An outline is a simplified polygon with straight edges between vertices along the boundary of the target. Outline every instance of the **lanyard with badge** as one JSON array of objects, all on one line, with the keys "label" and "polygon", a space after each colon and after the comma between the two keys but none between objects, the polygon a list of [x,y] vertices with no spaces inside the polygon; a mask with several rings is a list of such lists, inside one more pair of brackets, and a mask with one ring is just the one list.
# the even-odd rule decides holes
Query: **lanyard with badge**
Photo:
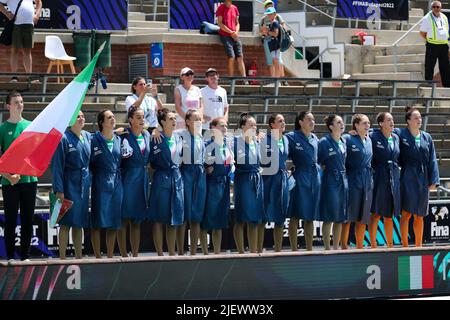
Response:
[{"label": "lanyard with badge", "polygon": [[434,24],[437,29],[438,33],[441,35],[446,36],[447,33],[444,27],[444,18],[442,17],[440,17],[440,21],[439,19],[440,24],[439,26],[438,22],[433,14],[431,14],[432,20]]}]

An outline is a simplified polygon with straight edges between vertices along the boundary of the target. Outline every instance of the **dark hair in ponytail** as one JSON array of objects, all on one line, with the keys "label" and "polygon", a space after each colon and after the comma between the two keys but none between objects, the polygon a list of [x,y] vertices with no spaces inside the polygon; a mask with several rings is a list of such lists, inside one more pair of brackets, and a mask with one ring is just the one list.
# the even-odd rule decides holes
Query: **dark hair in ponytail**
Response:
[{"label": "dark hair in ponytail", "polygon": [[274,124],[277,116],[279,116],[277,115],[283,116],[282,114],[278,113],[273,113],[269,118],[268,122],[269,128],[270,129],[272,129],[272,124]]},{"label": "dark hair in ponytail", "polygon": [[251,114],[247,113],[241,113],[239,123],[239,129],[241,129],[244,125],[245,127],[246,122],[251,118],[253,118],[254,120],[254,118]]},{"label": "dark hair in ponytail", "polygon": [[157,115],[158,123],[159,123],[162,128],[163,126],[162,121],[166,121],[167,117],[168,114],[172,112],[167,108],[163,108],[159,110],[158,109]]},{"label": "dark hair in ponytail", "polygon": [[333,114],[331,115],[325,116],[324,119],[324,123],[325,123],[328,130],[329,131],[331,132],[330,126],[332,126],[334,121],[338,116],[339,115]]},{"label": "dark hair in ponytail", "polygon": [[301,128],[299,121],[303,121],[306,115],[311,114],[312,116],[312,112],[308,111],[301,111],[301,112],[297,114],[295,121],[295,130],[300,130]]},{"label": "dark hair in ponytail", "polygon": [[100,132],[103,131],[103,125],[105,118],[105,113],[109,111],[111,112],[111,110],[107,109],[102,109],[97,115],[97,123]]},{"label": "dark hair in ponytail", "polygon": [[380,123],[385,121],[383,120],[385,120],[386,116],[390,114],[389,112],[381,112],[377,114],[376,120],[378,125],[380,126]]},{"label": "dark hair in ponytail", "polygon": [[405,108],[405,112],[406,112],[405,116],[405,120],[406,122],[411,119],[412,113],[416,111],[420,112],[416,107],[412,107],[408,106],[406,107]]}]

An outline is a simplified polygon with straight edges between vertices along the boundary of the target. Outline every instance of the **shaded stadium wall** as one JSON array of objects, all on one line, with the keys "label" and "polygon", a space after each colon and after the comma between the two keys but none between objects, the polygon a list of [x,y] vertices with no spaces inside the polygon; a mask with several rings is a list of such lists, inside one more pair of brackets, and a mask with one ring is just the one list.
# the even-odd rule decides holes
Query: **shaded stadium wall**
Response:
[{"label": "shaded stadium wall", "polygon": [[[215,67],[221,75],[226,75],[227,71],[227,60],[222,44],[193,44],[171,43],[164,43],[164,68],[160,69],[151,69],[151,64],[149,60],[149,75],[153,76],[158,75],[178,75],[181,68],[187,66],[193,69],[197,74],[202,75],[204,71],[210,67]],[[122,45],[118,45],[112,44],[112,67],[104,69],[108,78],[108,82],[116,82],[128,83],[128,56],[135,54],[147,54],[150,58],[150,44]],[[269,76],[269,72],[265,62],[264,54],[262,46],[244,46],[244,60],[247,68],[255,61],[257,64],[258,76]],[[35,43],[32,53],[33,57],[33,72],[46,72],[49,61],[44,55],[44,43]],[[3,72],[10,72],[9,53],[9,48],[0,45],[0,70]],[[72,55],[72,44],[66,43],[64,45],[68,54]],[[24,72],[22,64],[22,59],[20,56],[18,72]],[[65,72],[70,72],[66,66]],[[234,70],[237,74],[237,65]],[[80,72],[79,67],[76,72]]]}]

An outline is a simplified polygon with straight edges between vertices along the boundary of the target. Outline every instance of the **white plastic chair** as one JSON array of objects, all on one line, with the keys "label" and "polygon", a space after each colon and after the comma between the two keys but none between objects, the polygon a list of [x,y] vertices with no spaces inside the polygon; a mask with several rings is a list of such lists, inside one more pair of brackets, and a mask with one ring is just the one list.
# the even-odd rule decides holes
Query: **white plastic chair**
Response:
[{"label": "white plastic chair", "polygon": [[[45,55],[50,61],[47,71],[47,74],[51,72],[53,66],[56,66],[57,73],[64,73],[64,65],[69,65],[72,74],[76,73],[74,65],[72,60],[76,60],[76,57],[69,56],[66,52],[63,44],[61,40],[58,36],[46,36],[45,43]],[[57,82],[60,83],[60,77],[57,77]],[[64,83],[64,78],[61,77],[61,78]]]}]

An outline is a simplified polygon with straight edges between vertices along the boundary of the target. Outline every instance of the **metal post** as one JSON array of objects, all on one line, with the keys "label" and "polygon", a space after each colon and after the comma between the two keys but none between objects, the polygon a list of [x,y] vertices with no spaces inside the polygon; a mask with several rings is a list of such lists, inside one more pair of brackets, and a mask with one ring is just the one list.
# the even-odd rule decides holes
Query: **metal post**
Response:
[{"label": "metal post", "polygon": [[270,98],[266,97],[264,99],[264,113],[265,111],[264,118],[264,123],[267,123],[267,116],[269,105],[269,99]]},{"label": "metal post", "polygon": [[156,21],[157,10],[158,0],[154,0],[153,3],[153,21]]},{"label": "metal post", "polygon": [[426,131],[427,129],[428,121],[429,117],[428,114],[431,106],[435,107],[434,106],[434,101],[436,88],[436,84],[437,83],[433,82],[431,92],[431,99],[428,99],[426,104],[425,115],[423,123],[423,130]]},{"label": "metal post", "polygon": [[41,101],[44,102],[45,102],[45,96],[47,87],[48,77],[45,75],[43,78],[43,84],[42,91],[43,95]]},{"label": "metal post", "polygon": [[396,43],[393,47],[394,63],[394,73],[397,73],[397,45]]},{"label": "metal post", "polygon": [[389,112],[392,113],[392,110],[396,99],[397,89],[397,83],[395,80],[393,83],[393,88],[392,95],[394,99],[391,99],[390,102],[389,108]]},{"label": "metal post", "polygon": [[[356,107],[358,106],[359,100],[360,99],[352,99],[352,113],[355,113],[356,111]],[[359,97],[360,95],[360,81],[356,81],[356,86],[355,91],[356,89],[355,96],[355,97]]]},{"label": "metal post", "polygon": [[[279,91],[280,83],[278,79],[276,80],[275,81],[275,88],[274,95],[277,97],[279,95]],[[274,101],[274,104],[277,104],[278,102],[278,101],[276,98]]]},{"label": "metal post", "polygon": [[[322,96],[323,87],[323,83],[322,80],[319,80],[318,96]],[[319,98],[318,102],[319,106],[321,104],[321,100]]]},{"label": "metal post", "polygon": [[[233,78],[231,82],[231,95],[234,96],[235,94],[235,81],[237,81]],[[230,104],[233,104],[233,100],[235,99],[231,98],[230,100]]]}]

